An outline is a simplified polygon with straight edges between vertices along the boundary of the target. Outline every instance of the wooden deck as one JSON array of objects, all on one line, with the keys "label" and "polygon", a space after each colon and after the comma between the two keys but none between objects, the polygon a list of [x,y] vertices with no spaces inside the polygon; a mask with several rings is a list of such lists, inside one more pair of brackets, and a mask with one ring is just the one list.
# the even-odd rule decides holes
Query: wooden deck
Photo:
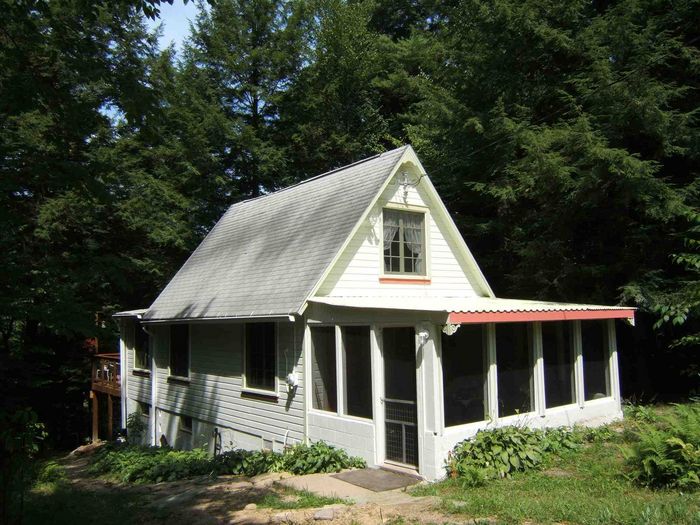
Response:
[{"label": "wooden deck", "polygon": [[116,353],[106,353],[102,354],[97,354],[92,357],[92,383],[90,396],[92,400],[92,430],[93,442],[99,438],[99,401],[98,396],[101,394],[107,396],[107,439],[112,439],[113,421],[114,417],[113,404],[113,397],[121,398],[120,354]]}]

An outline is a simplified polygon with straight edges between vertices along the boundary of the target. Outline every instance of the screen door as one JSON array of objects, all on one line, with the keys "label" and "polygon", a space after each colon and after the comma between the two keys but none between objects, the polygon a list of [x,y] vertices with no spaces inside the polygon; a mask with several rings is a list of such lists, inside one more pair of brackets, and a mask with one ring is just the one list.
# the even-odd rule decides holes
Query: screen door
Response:
[{"label": "screen door", "polygon": [[383,343],[385,391],[384,399],[385,409],[385,426],[386,460],[414,466],[418,466],[418,455],[416,391],[416,355],[415,334],[413,327],[385,328],[383,332]]}]

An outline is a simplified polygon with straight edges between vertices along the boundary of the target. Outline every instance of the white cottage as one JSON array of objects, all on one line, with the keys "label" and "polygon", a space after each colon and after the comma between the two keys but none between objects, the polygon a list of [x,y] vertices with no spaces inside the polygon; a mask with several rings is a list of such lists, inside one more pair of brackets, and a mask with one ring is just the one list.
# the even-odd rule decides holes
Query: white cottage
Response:
[{"label": "white cottage", "polygon": [[458,442],[489,426],[525,424],[537,427],[607,422],[622,417],[614,319],[634,320],[633,308],[555,303],[496,298],[412,148],[405,146],[321,175],[285,189],[231,206],[149,308],[116,314],[121,326],[122,417],[138,411],[147,423],[147,442],[185,448],[205,445],[220,450],[235,448],[280,450],[296,442],[323,440],[364,458],[370,465],[406,467],[431,480],[441,477],[447,452]]}]

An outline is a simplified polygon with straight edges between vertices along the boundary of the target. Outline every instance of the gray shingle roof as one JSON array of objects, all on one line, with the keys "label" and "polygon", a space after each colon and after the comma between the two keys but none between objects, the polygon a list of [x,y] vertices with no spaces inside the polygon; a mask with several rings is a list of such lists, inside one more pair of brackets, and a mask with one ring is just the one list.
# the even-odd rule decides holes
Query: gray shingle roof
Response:
[{"label": "gray shingle roof", "polygon": [[240,317],[259,317],[294,314],[300,311],[313,288],[379,191],[406,149],[402,147],[319,176],[296,185],[264,196],[235,204],[228,210],[181,268],[143,316],[147,320],[204,319]]}]

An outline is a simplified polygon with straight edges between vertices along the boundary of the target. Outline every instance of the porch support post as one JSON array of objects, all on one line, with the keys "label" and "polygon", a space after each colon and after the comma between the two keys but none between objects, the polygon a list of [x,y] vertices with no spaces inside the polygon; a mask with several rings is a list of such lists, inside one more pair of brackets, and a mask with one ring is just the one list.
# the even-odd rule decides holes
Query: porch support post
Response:
[{"label": "porch support post", "polygon": [[376,325],[372,325],[370,332],[372,385],[374,402],[373,409],[375,428],[375,464],[380,465],[385,461],[385,452],[384,448],[385,440],[385,429],[384,391],[384,375],[383,360],[381,350],[381,329]]},{"label": "porch support post", "polygon": [[337,408],[337,412],[339,415],[347,413],[345,394],[345,375],[343,372],[345,369],[345,354],[343,344],[341,327],[339,325],[335,325],[335,345],[336,367],[336,376]]},{"label": "porch support post", "polygon": [[111,442],[113,435],[113,398],[111,394],[107,394],[107,440]]},{"label": "porch support post", "polygon": [[617,404],[619,409],[621,410],[621,392],[618,357],[615,320],[610,318],[607,322],[607,337],[609,353],[609,366],[608,366],[611,394]]},{"label": "porch support post", "polygon": [[534,399],[533,408],[539,416],[544,417],[546,408],[543,350],[542,333],[542,329],[541,322],[533,322],[532,327],[533,355],[533,387]]},{"label": "porch support post", "polygon": [[583,368],[582,346],[581,325],[580,321],[573,321],[573,342],[575,359],[574,374],[576,389],[576,401],[581,409],[583,408],[585,403]]},{"label": "porch support post", "polygon": [[487,368],[487,387],[486,385],[488,404],[488,414],[490,419],[495,423],[498,418],[498,399],[497,376],[497,360],[496,337],[496,328],[495,323],[488,323],[486,326],[486,346]]},{"label": "porch support post", "polygon": [[96,392],[91,390],[90,395],[92,402],[92,441],[97,442],[99,438],[99,412],[98,414],[99,406],[99,401]]}]

